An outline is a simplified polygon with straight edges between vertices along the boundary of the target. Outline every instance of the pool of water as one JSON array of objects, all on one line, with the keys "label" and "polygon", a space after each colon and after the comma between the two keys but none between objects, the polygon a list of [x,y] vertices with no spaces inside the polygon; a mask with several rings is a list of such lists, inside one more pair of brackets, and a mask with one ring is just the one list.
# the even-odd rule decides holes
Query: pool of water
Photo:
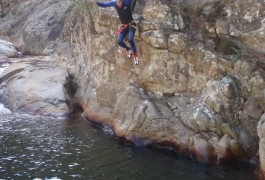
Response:
[{"label": "pool of water", "polygon": [[165,179],[169,180],[206,179],[241,179],[255,179],[254,172],[255,168],[251,164],[243,163],[238,163],[233,165],[217,166],[210,166],[201,164],[191,159],[169,151],[127,146],[119,142],[108,128],[102,128],[79,116],[74,116],[68,119],[55,119],[40,117],[33,117],[28,115],[14,114],[2,114],[0,117],[0,179],[33,179],[37,180],[42,179],[104,179],[108,180],[112,179],[141,180],[156,180]]}]

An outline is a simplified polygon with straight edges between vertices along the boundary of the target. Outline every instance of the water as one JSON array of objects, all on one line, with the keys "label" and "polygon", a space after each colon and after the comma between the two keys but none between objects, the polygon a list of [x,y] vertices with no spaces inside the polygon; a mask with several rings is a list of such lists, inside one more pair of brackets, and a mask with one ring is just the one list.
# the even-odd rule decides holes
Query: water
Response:
[{"label": "water", "polygon": [[254,179],[254,168],[249,164],[245,164],[218,166],[209,166],[198,163],[191,159],[167,151],[157,150],[140,147],[133,147],[127,146],[119,142],[108,129],[101,128],[82,118],[77,116],[67,119],[53,119],[41,117],[32,117],[27,115],[15,114],[2,114],[0,117],[0,179],[33,179],[37,180],[42,179],[103,179],[109,180],[114,179],[137,180],[156,180],[165,179],[169,180],[206,179],[238,179],[242,180],[247,179]]}]

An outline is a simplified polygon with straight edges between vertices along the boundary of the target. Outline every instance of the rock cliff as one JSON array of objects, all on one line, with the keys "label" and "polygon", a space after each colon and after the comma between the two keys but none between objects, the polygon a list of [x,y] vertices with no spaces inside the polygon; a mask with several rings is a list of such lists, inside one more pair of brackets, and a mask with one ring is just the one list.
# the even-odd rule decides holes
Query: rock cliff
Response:
[{"label": "rock cliff", "polygon": [[[10,13],[1,19],[1,28],[0,35],[16,44],[23,53],[42,55],[54,54],[64,62],[78,87],[72,97],[72,101],[79,104],[83,110],[83,115],[93,121],[110,126],[118,137],[125,138],[128,142],[138,146],[151,146],[157,144],[167,146],[179,152],[191,154],[199,161],[211,163],[236,159],[253,160],[259,152],[260,157],[261,177],[265,178],[264,149],[264,130],[263,126],[265,107],[265,35],[265,2],[261,0],[256,1],[216,0],[185,1],[177,0],[138,0],[134,16],[139,28],[136,37],[137,49],[141,63],[136,67],[132,61],[126,58],[125,52],[116,45],[116,38],[115,31],[119,22],[115,11],[111,8],[101,9],[86,1],[63,1],[55,0],[37,1],[23,0],[10,9]],[[35,12],[29,11],[30,6]]]}]

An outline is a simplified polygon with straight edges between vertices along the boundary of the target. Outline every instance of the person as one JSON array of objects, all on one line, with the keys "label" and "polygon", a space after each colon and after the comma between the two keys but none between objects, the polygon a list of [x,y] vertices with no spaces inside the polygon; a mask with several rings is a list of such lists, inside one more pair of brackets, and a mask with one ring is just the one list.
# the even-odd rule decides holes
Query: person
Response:
[{"label": "person", "polygon": [[[116,10],[118,14],[120,20],[122,24],[118,30],[117,29],[118,39],[117,43],[126,50],[128,58],[130,58],[133,56],[134,61],[135,65],[139,65],[139,59],[137,55],[136,49],[136,45],[134,39],[136,29],[136,24],[134,21],[132,14],[131,6],[132,4],[132,0],[112,0],[108,2],[97,2],[96,0],[92,0],[92,2],[97,4],[100,7],[114,7]],[[131,47],[128,47],[124,41],[125,38],[128,33],[129,35],[129,42]]]}]

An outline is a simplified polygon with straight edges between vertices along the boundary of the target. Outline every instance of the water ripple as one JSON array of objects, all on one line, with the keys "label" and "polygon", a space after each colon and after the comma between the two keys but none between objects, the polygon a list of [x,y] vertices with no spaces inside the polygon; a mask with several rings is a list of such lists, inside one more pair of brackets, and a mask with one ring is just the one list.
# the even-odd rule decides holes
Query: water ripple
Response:
[{"label": "water ripple", "polygon": [[64,120],[39,117],[17,114],[0,114],[0,178],[7,179],[28,179],[39,180],[50,179],[54,180],[61,179],[155,179],[174,179],[177,177],[181,179],[221,179],[235,176],[235,179],[252,179],[253,174],[253,170],[241,167],[225,168],[201,168],[201,166],[194,162],[180,159],[170,154],[156,153],[150,150],[144,148],[140,149],[126,147],[119,144],[113,137],[113,133],[110,127],[106,127],[102,129],[94,126],[89,122],[81,118],[76,118]]}]

